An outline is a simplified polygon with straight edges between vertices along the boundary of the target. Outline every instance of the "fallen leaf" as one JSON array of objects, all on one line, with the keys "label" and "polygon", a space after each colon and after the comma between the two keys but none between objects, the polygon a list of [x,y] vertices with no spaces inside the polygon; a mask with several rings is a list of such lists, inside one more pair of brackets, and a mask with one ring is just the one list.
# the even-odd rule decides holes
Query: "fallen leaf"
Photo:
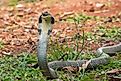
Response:
[{"label": "fallen leaf", "polygon": [[121,69],[114,69],[110,71],[107,71],[106,74],[108,75],[117,74],[121,74]]},{"label": "fallen leaf", "polygon": [[69,67],[64,67],[63,69],[67,71],[73,72],[74,73],[79,71],[79,67],[67,66]]},{"label": "fallen leaf", "polygon": [[113,69],[113,70],[106,72],[107,76],[109,79],[109,81],[121,81],[121,69]]},{"label": "fallen leaf", "polygon": [[83,69],[86,69],[91,62],[91,60],[88,60],[90,61],[86,61],[83,65],[82,63],[82,66],[79,67],[79,71]]}]

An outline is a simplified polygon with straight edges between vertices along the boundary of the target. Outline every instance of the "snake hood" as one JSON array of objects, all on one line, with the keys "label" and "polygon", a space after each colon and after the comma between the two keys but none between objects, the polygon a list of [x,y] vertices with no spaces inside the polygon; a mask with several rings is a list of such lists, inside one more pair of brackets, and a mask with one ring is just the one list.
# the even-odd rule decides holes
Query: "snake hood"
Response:
[{"label": "snake hood", "polygon": [[54,24],[55,21],[53,17],[50,13],[46,12],[44,12],[44,14],[43,12],[41,16],[40,14],[39,21],[39,29],[38,27],[39,33],[43,32],[48,33],[48,36],[52,30],[52,26],[50,25]]},{"label": "snake hood", "polygon": [[41,23],[45,21],[48,23],[54,24],[54,19],[50,13],[46,12],[44,12],[43,14],[42,12],[42,16],[41,14],[39,18],[39,23]]}]

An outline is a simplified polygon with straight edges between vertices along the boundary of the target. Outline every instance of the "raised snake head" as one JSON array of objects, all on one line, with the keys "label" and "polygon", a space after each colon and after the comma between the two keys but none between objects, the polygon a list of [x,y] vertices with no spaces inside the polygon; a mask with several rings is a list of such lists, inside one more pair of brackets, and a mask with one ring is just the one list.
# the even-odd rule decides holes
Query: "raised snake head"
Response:
[{"label": "raised snake head", "polygon": [[52,23],[53,25],[55,21],[53,16],[48,12],[44,12],[40,15],[39,20],[39,26],[38,30],[39,34],[43,33],[44,32],[48,34],[49,35],[52,30]]},{"label": "raised snake head", "polygon": [[55,20],[53,16],[48,12],[46,12],[48,11],[44,12],[40,15],[39,19],[39,23],[43,23],[44,20],[46,22],[49,23],[51,22],[51,24],[54,24]]}]

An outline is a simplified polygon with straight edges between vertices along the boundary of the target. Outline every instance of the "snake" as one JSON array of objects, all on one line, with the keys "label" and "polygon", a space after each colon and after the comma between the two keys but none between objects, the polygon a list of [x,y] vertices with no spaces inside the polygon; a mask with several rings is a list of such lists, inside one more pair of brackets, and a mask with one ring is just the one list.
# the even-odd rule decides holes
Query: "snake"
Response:
[{"label": "snake", "polygon": [[[38,27],[38,37],[37,52],[38,65],[43,75],[44,76],[48,78],[49,79],[54,79],[58,78],[58,73],[57,75],[56,69],[70,66],[75,67],[79,67],[86,63],[88,61],[86,60],[77,60],[61,61],[56,61],[48,62],[47,57],[47,52],[48,42],[50,35],[50,34],[52,31],[52,25],[54,24],[55,20],[53,16],[48,12],[46,11],[47,12],[42,12],[42,13],[39,18]],[[88,64],[87,69],[88,69],[96,67],[100,65],[108,64],[110,60],[110,56],[116,53],[116,52],[120,52],[121,50],[121,43],[111,46],[101,47],[97,49],[96,53],[96,57],[91,59],[90,58],[90,63]]]}]

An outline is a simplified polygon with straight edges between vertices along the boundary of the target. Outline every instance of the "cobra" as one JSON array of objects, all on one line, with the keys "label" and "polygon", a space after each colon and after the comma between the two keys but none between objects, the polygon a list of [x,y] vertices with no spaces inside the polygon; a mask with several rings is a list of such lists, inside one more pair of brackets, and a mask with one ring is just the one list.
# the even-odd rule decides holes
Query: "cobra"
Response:
[{"label": "cobra", "polygon": [[[47,49],[48,41],[50,34],[52,30],[52,24],[54,24],[54,19],[50,13],[46,12],[44,12],[39,18],[39,24],[38,28],[39,36],[38,40],[39,38],[37,49],[38,64],[41,71],[42,71],[43,75],[50,79],[54,79],[59,77],[58,76],[55,70],[55,69],[60,68],[62,68],[68,66],[73,66],[77,67],[81,66],[86,62],[88,61],[86,60],[81,60],[73,61],[75,60],[69,61],[57,61],[49,62],[48,64],[47,57]],[[87,69],[96,67],[97,66],[102,64],[103,65],[108,63],[110,59],[110,55],[111,55],[117,52],[121,51],[121,43],[118,44],[113,46],[101,47],[98,49],[96,53],[97,57],[92,59],[90,59],[90,62],[88,66],[87,65]]]}]

